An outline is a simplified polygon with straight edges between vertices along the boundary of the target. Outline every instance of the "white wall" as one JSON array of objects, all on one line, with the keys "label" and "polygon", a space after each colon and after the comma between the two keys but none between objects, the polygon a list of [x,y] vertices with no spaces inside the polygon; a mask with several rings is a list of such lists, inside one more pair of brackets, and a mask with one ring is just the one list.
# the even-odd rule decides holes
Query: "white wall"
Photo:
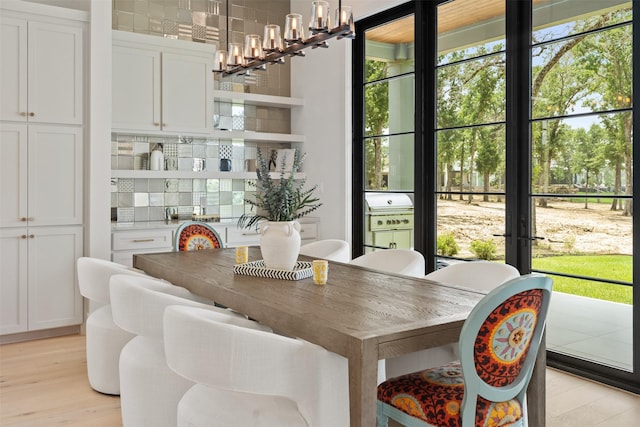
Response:
[{"label": "white wall", "polygon": [[[37,3],[54,6],[85,11],[90,11],[90,7],[93,0],[24,0],[30,2]],[[101,0],[109,3],[111,1],[106,0]]]},{"label": "white wall", "polygon": [[111,27],[112,5],[110,0],[82,0],[91,3],[90,17],[90,90],[91,96],[89,101],[90,115],[89,125],[88,166],[85,175],[85,209],[87,209],[85,229],[85,255],[109,260],[111,247],[110,199],[111,153],[110,149],[111,133],[111,56],[112,48]]},{"label": "white wall", "polygon": [[[308,185],[318,184],[320,190],[319,195],[323,204],[317,215],[321,220],[319,239],[336,238],[351,241],[351,224],[352,220],[351,203],[351,142],[351,40],[333,40],[329,41],[329,49],[306,49],[306,58],[291,58],[291,93],[293,97],[304,98],[304,108],[292,110],[292,133],[305,134],[306,140],[303,150],[309,154],[303,168],[308,177]],[[355,20],[362,18],[405,2],[404,0],[344,0],[342,4],[352,6]],[[311,8],[311,2],[306,0],[291,0],[291,8],[293,12],[301,13],[304,21],[308,20]],[[333,22],[338,4],[338,0],[330,0]]]}]

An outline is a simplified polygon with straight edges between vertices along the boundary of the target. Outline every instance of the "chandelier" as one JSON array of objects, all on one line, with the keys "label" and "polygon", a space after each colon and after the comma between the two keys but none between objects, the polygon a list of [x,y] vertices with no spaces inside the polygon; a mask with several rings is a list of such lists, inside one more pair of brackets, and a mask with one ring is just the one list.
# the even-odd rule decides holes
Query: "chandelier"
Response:
[{"label": "chandelier", "polygon": [[219,73],[224,77],[228,76],[245,74],[252,70],[265,70],[267,64],[283,64],[286,56],[306,56],[303,50],[309,47],[314,49],[318,47],[328,48],[327,40],[334,38],[355,38],[352,8],[348,6],[343,6],[340,0],[335,15],[336,26],[331,29],[329,5],[327,1],[313,1],[308,29],[312,35],[305,39],[302,14],[292,13],[286,15],[284,37],[281,36],[280,25],[270,24],[265,25],[263,39],[257,34],[246,34],[244,46],[239,43],[229,43],[229,0],[227,0],[227,34],[228,50],[216,50],[214,58],[214,72]]}]

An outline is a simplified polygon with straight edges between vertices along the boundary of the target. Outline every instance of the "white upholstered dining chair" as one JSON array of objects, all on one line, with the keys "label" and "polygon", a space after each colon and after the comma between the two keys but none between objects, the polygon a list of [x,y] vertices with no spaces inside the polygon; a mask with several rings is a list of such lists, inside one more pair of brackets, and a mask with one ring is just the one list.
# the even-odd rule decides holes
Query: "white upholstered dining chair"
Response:
[{"label": "white upholstered dining chair", "polygon": [[425,263],[424,256],[419,252],[409,249],[384,249],[364,254],[352,260],[350,263],[354,265],[362,266],[381,271],[406,275],[416,277],[423,277],[425,270]]},{"label": "white upholstered dining chair", "polygon": [[82,257],[77,260],[78,283],[81,295],[89,301],[89,312],[86,322],[86,351],[88,379],[91,386],[96,391],[107,394],[116,395],[120,394],[119,373],[118,369],[120,353],[125,344],[135,336],[116,325],[113,320],[109,286],[109,279],[116,274],[124,274],[145,277],[144,272],[112,262],[92,257]]},{"label": "white upholstered dining chair", "polygon": [[309,243],[301,246],[299,254],[322,259],[346,263],[351,260],[350,244],[344,240],[334,239],[326,239]]},{"label": "white upholstered dining chair", "polygon": [[[465,287],[487,292],[510,280],[520,276],[519,270],[509,264],[486,261],[467,261],[451,264],[427,274],[424,279],[436,281],[440,283]],[[458,343],[451,343],[386,360],[386,374],[388,378],[444,364],[459,358]]]},{"label": "white upholstered dining chair", "polygon": [[255,329],[214,312],[188,307],[167,307],[164,318],[165,350],[168,364],[173,370],[196,384],[185,393],[178,406],[178,427],[257,427],[262,426],[295,427],[345,427],[349,425],[348,365],[345,358],[309,342]]},{"label": "white upholstered dining chair", "polygon": [[[177,405],[181,397],[194,383],[178,375],[167,366],[164,352],[163,335],[163,321],[164,309],[170,305],[186,305],[219,312],[226,316],[243,317],[230,311],[213,306],[211,301],[200,298],[183,288],[170,283],[149,277],[137,277],[122,275],[116,275],[111,278],[110,289],[114,322],[122,328],[135,335],[122,349],[119,362],[121,397],[120,401],[123,427],[154,426],[152,427],[175,426],[177,417]],[[203,304],[205,300],[212,304]]]},{"label": "white upholstered dining chair", "polygon": [[[352,260],[351,264],[365,267],[381,271],[406,275],[416,277],[423,277],[425,269],[425,260],[423,255],[419,252],[408,249],[386,249],[384,250],[379,250],[362,255]],[[388,360],[379,360],[378,367],[378,375],[377,382],[380,383],[385,379],[388,371],[387,365]]]},{"label": "white upholstered dining chair", "polygon": [[465,261],[451,264],[427,274],[424,278],[442,283],[462,286],[484,291],[490,291],[507,281],[520,276],[519,271],[514,267],[508,264],[498,262],[484,261]]}]

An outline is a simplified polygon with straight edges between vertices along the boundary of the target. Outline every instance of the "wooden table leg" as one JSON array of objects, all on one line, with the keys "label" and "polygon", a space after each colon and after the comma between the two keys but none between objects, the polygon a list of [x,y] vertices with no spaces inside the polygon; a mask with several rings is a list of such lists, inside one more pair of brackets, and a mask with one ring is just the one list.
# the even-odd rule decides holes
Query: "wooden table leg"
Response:
[{"label": "wooden table leg", "polygon": [[378,353],[377,344],[373,345],[372,343],[365,342],[351,348],[348,356],[349,374],[350,427],[371,427],[376,426],[377,379],[378,357]]},{"label": "wooden table leg", "polygon": [[545,427],[546,417],[546,332],[543,336],[534,368],[527,392],[528,412],[529,427]]}]

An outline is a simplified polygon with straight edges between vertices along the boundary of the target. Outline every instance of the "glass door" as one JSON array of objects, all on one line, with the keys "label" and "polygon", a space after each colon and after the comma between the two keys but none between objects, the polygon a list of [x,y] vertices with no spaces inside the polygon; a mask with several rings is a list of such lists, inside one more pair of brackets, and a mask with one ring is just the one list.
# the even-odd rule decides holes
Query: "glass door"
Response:
[{"label": "glass door", "polygon": [[415,87],[415,69],[414,14],[409,14],[368,29],[362,35],[364,39],[363,119],[361,146],[362,150],[364,190],[363,220],[364,232],[363,252],[392,248],[414,248],[414,195]]},{"label": "glass door", "polygon": [[500,262],[505,260],[504,236],[505,232],[506,144],[505,135],[506,113],[505,62],[506,58],[505,13],[505,1],[491,1],[491,7],[483,7],[480,2],[454,1],[438,6],[436,129],[436,190],[437,252],[440,266],[461,259],[481,259]]},{"label": "glass door", "polygon": [[531,233],[534,238],[531,250],[531,268],[553,277],[554,290],[547,327],[547,345],[552,362],[566,364],[578,363],[601,373],[633,372],[633,139],[633,34],[631,2],[615,0],[592,2],[577,0],[549,0],[533,6],[533,26],[531,50],[531,192]]}]

